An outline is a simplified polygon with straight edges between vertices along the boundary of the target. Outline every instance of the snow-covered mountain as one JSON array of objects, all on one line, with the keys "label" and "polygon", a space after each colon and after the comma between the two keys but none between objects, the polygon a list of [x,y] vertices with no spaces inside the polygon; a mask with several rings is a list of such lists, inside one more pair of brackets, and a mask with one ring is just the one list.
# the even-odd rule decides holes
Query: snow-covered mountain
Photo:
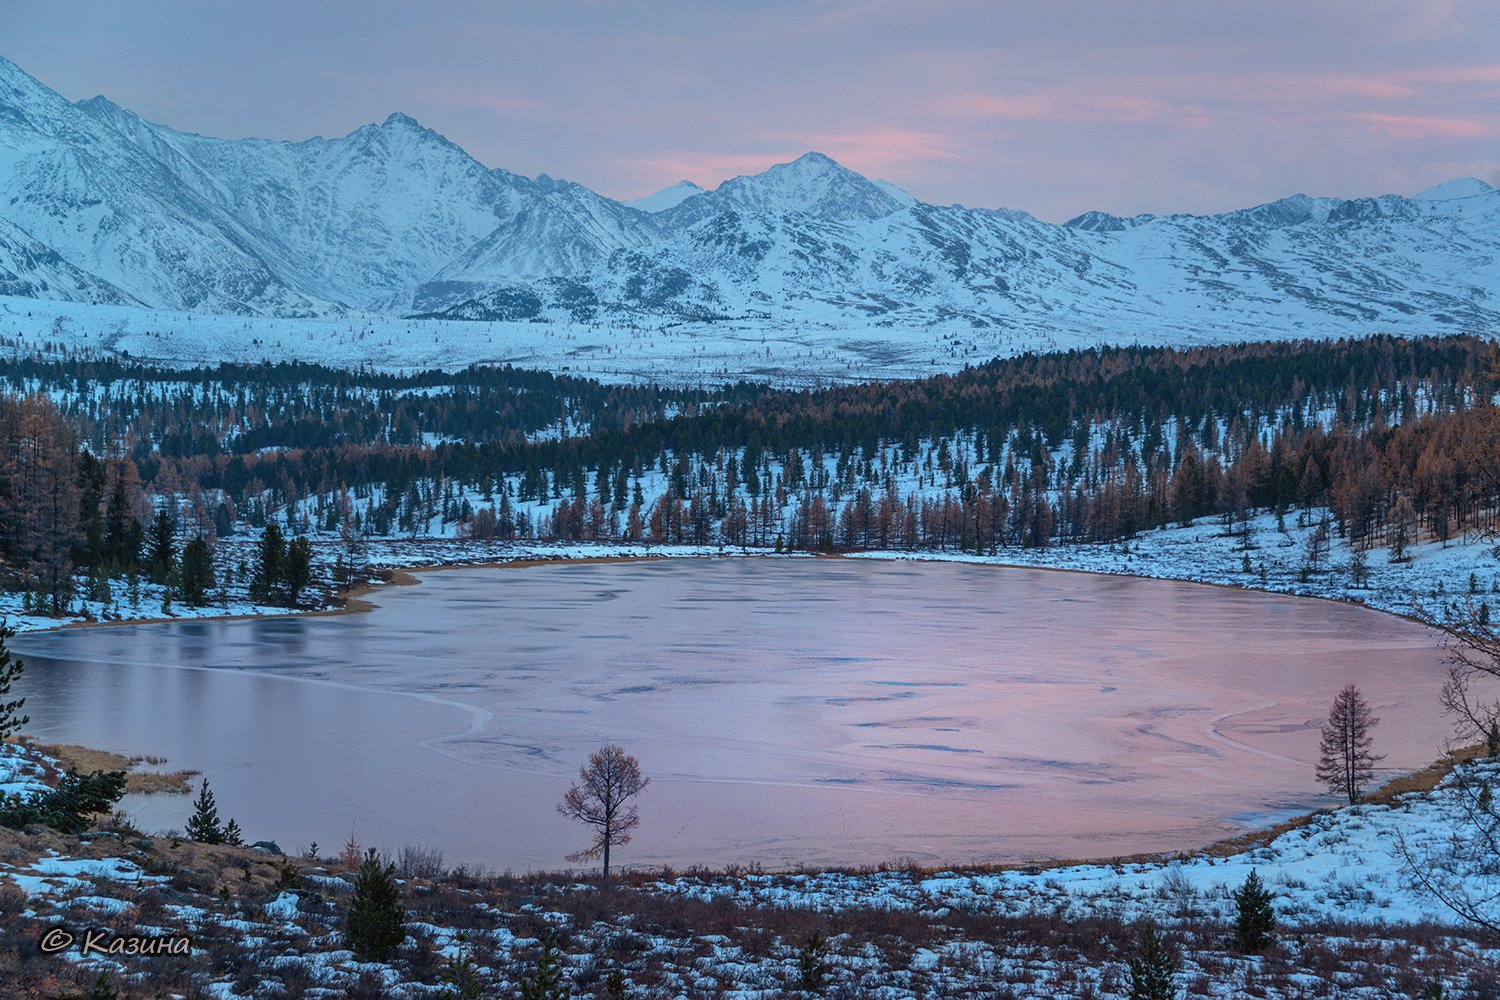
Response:
[{"label": "snow-covered mountain", "polygon": [[136,305],[135,300],[110,284],[71,265],[53,249],[37,241],[11,223],[0,218],[0,295],[44,299],[55,299],[102,304]]},{"label": "snow-covered mountain", "polygon": [[445,138],[399,113],[340,138],[285,142],[211,139],[150,123],[101,97],[73,104],[0,58],[0,294],[214,313],[295,316],[369,312],[472,320],[601,322],[625,325],[730,321],[779,329],[1046,330],[1088,338],[1179,335],[1349,334],[1375,330],[1500,332],[1500,191],[1472,178],[1450,181],[1410,198],[1290,198],[1217,216],[1115,216],[1095,211],[1056,226],[1017,211],[926,205],[888,182],[869,180],[816,152],[706,190],[685,181],[632,204],[611,200],[574,183],[487,168]]},{"label": "snow-covered mountain", "polygon": [[625,202],[628,206],[639,210],[653,213],[663,211],[674,207],[686,199],[704,191],[702,187],[689,180],[684,179],[670,186],[643,197]]}]

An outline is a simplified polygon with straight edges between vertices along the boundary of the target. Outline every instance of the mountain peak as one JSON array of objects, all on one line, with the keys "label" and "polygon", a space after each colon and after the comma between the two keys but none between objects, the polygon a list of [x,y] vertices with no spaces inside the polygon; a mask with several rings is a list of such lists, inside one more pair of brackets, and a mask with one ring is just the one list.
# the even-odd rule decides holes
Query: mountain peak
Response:
[{"label": "mountain peak", "polygon": [[825,167],[833,167],[843,169],[834,159],[818,151],[808,151],[792,161],[793,165],[805,165]]},{"label": "mountain peak", "polygon": [[1444,182],[1428,188],[1413,196],[1413,200],[1430,201],[1444,201],[1470,197],[1497,190],[1483,181],[1472,177],[1463,177]]},{"label": "mountain peak", "polygon": [[674,184],[646,196],[623,203],[641,211],[653,213],[664,211],[674,207],[687,199],[704,192],[704,188],[689,180],[683,179]]},{"label": "mountain peak", "polygon": [[810,151],[789,162],[775,164],[760,174],[733,177],[702,197],[694,197],[678,209],[678,218],[701,218],[719,211],[760,212],[776,214],[805,214],[832,221],[845,222],[883,218],[906,207],[903,201],[857,173],[844,167],[825,154]]},{"label": "mountain peak", "polygon": [[426,130],[415,118],[401,112],[392,112],[381,125],[382,129],[405,128],[419,130]]}]

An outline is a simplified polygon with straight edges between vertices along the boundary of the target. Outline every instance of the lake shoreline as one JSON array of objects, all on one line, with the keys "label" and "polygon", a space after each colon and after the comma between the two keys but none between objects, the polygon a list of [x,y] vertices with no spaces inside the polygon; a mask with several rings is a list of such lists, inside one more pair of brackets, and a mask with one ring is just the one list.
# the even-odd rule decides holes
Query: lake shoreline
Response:
[{"label": "lake shoreline", "polygon": [[[334,597],[339,603],[328,606],[242,613],[148,616],[102,620],[73,620],[17,632],[21,634],[153,624],[236,621],[335,616],[365,613],[379,605],[370,598],[389,588],[419,585],[423,575],[456,570],[524,569],[543,566],[607,564],[705,559],[822,560],[830,559],[898,563],[913,562],[1016,569],[1119,578],[1179,582],[1220,589],[1258,593],[1359,607],[1425,626],[1426,622],[1414,614],[1347,595],[1299,591],[1268,585],[1256,586],[1218,580],[1120,570],[1006,560],[996,556],[975,556],[964,553],[859,549],[778,553],[767,550],[719,550],[613,553],[605,555],[560,555],[539,557],[534,548],[514,558],[486,558],[476,561],[449,559],[379,567],[384,579],[367,580]],[[615,547],[619,543],[599,543]]]},{"label": "lake shoreline", "polygon": [[[386,580],[351,590],[345,607],[275,615],[240,615],[198,619],[202,621],[349,614],[372,610],[380,602],[367,599],[388,587],[414,586],[427,574],[460,569],[520,569],[547,566],[641,563],[684,557],[675,553],[612,554],[599,556],[558,556],[539,558],[533,552],[513,559],[470,563],[445,562],[388,569]],[[994,562],[990,559],[929,557],[931,554],[902,555],[829,553],[814,556],[806,554],[776,555],[757,553],[701,552],[693,557],[738,559],[813,558],[835,560],[894,562],[954,563],[1034,570],[1049,573],[1061,572],[1094,576],[1161,580],[1138,573],[1098,572],[1070,567],[1053,567]],[[1328,810],[1314,810],[1289,819],[1212,840],[1196,848],[1176,848],[1111,856],[1107,860],[1174,857],[1216,851],[1227,846],[1261,842]],[[1441,759],[1434,764],[1396,773],[1383,784],[1382,789],[1438,767],[1430,783],[1440,779],[1450,761]],[[1042,863],[1047,867],[1072,865],[1078,861],[1048,860]],[[1261,588],[1234,587],[1222,584],[1210,584],[1224,589],[1253,591]],[[88,627],[92,624],[145,624],[140,621],[131,622],[87,623],[71,627]],[[1357,602],[1325,598],[1333,603],[1348,606]],[[1037,862],[1018,863],[1013,867],[1035,867]],[[786,871],[799,870],[794,866],[785,866]],[[984,868],[970,863],[965,868]],[[1392,615],[1410,621],[1410,616]],[[1379,612],[1383,609],[1359,605]],[[839,870],[836,865],[827,870]]]}]

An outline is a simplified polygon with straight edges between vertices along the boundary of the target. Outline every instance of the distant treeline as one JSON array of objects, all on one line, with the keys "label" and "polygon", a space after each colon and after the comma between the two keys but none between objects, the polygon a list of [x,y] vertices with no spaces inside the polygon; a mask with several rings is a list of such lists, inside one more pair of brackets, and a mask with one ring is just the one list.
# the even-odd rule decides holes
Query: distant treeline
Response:
[{"label": "distant treeline", "polygon": [[[1329,508],[1337,531],[1365,545],[1423,529],[1442,539],[1466,527],[1493,527],[1500,508],[1500,423],[1493,403],[1495,347],[1479,338],[1372,338],[1331,342],[1285,342],[1185,349],[1125,348],[1020,356],[933,378],[796,391],[741,385],[710,391],[614,386],[505,368],[395,375],[295,365],[233,366],[182,372],[111,362],[8,361],[0,377],[58,400],[68,419],[41,398],[5,401],[6,427],[28,424],[31,434],[6,432],[0,513],[23,512],[0,544],[8,582],[56,595],[72,569],[104,574],[149,563],[141,543],[164,501],[179,538],[215,539],[280,517],[292,532],[421,533],[446,523],[473,537],[598,538],[798,547],[958,548],[972,551],[1125,538],[1146,529],[1218,514],[1231,526],[1256,509]],[[17,460],[29,447],[40,465]]]},{"label": "distant treeline", "polygon": [[437,439],[475,442],[523,439],[540,431],[558,434],[618,428],[671,415],[697,413],[706,407],[746,402],[769,391],[765,386],[743,384],[712,390],[614,385],[508,366],[474,366],[455,372],[432,370],[401,374],[364,369],[349,371],[302,363],[227,364],[189,369],[171,369],[114,359],[27,357],[0,358],[0,386],[22,395],[42,391],[53,397],[94,452],[116,451],[135,459],[248,454],[267,449],[386,444],[419,446]]}]

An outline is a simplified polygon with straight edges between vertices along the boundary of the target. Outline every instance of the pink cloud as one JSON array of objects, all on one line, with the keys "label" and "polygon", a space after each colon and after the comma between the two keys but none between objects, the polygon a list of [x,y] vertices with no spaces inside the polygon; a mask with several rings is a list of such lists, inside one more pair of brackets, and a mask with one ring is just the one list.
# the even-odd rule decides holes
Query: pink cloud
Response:
[{"label": "pink cloud", "polygon": [[1433,138],[1470,138],[1488,136],[1496,133],[1496,128],[1493,124],[1471,119],[1417,115],[1407,115],[1376,113],[1364,113],[1349,116],[1392,138],[1406,140]]},{"label": "pink cloud", "polygon": [[1068,93],[1060,91],[1043,91],[1025,95],[1002,95],[983,93],[961,94],[943,101],[941,106],[946,112],[969,116],[1007,119],[1125,123],[1129,124],[1160,123],[1196,128],[1207,126],[1210,120],[1207,110],[1199,105],[1124,94],[1086,93]]},{"label": "pink cloud", "polygon": [[[685,150],[648,158],[616,160],[617,164],[642,170],[657,178],[687,179],[706,188],[712,188],[728,177],[761,172],[773,163],[790,161],[806,150],[767,154],[731,154],[690,150]],[[656,190],[662,185],[658,182],[651,182],[655,185],[638,193],[643,194]]]},{"label": "pink cloud", "polygon": [[1500,65],[1492,65],[1424,70],[1405,75],[1410,79],[1425,82],[1472,84],[1500,83]]}]

